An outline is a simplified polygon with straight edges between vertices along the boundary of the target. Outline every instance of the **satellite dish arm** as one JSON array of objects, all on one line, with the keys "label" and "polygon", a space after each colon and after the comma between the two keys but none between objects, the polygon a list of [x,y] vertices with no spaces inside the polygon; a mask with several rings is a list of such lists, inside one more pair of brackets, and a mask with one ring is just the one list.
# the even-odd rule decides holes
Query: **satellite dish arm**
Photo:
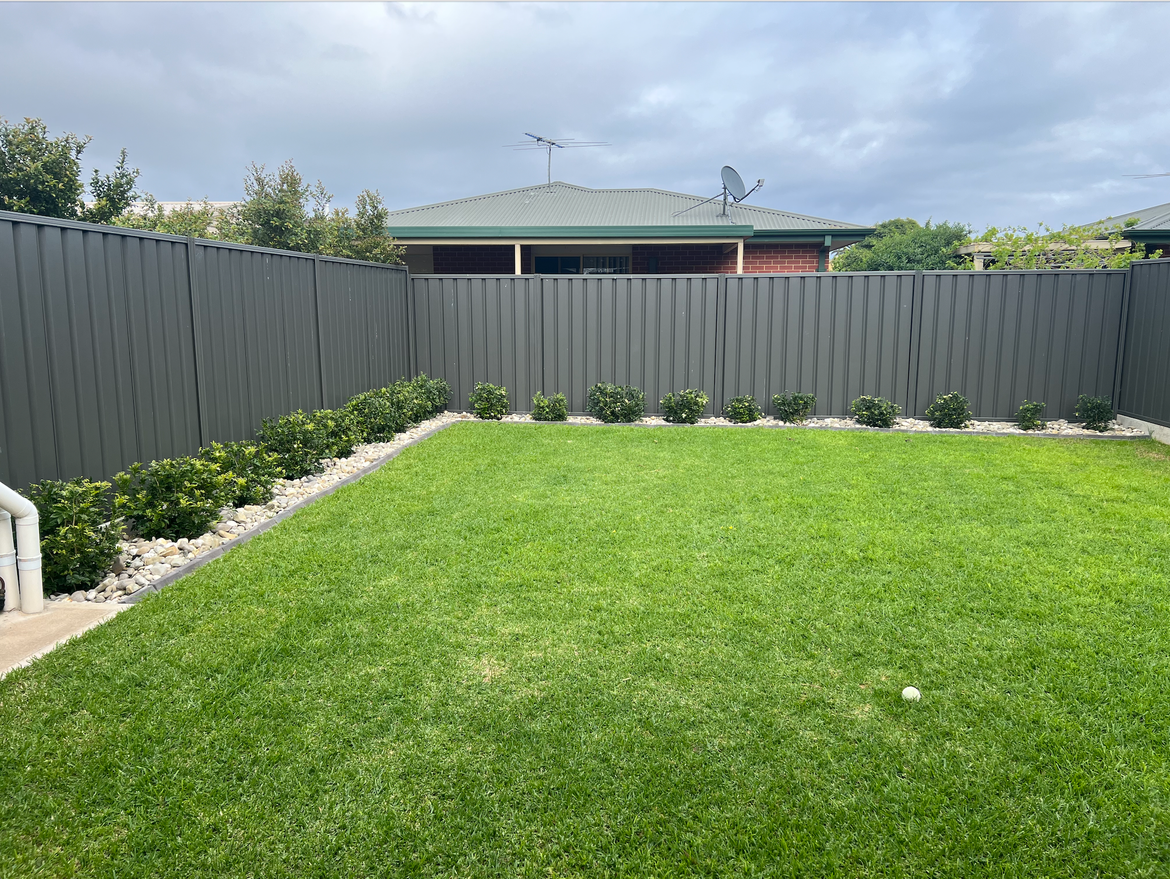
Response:
[{"label": "satellite dish arm", "polygon": [[674,213],[670,216],[677,217],[691,210],[720,198],[724,196],[722,191],[714,196],[690,206],[689,207]]},{"label": "satellite dish arm", "polygon": [[754,192],[762,188],[765,182],[763,178],[760,178],[752,189],[745,193],[742,199],[736,199],[736,204],[743,201]]}]

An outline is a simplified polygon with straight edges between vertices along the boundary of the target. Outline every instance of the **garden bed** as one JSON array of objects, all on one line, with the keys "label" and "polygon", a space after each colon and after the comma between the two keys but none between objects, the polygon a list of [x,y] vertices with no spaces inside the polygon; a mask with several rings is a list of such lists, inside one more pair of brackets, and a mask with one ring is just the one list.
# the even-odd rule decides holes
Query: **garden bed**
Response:
[{"label": "garden bed", "polygon": [[[1023,430],[1013,422],[972,420],[966,427],[958,429],[934,428],[924,419],[897,417],[892,430],[931,433],[979,435],[1001,435],[1141,439],[1150,436],[1145,430],[1121,426],[1114,421],[1105,431],[1091,430],[1078,423],[1061,419],[1048,421],[1043,429]],[[740,425],[723,416],[700,418],[693,426],[710,426],[750,428],[837,429],[882,430],[862,425],[853,418],[811,417],[800,423],[787,423],[771,417],[762,417],[756,421]],[[513,423],[536,423],[530,414],[515,413],[504,416],[502,421]],[[665,426],[671,424],[664,417],[645,416],[635,423],[641,425]],[[600,425],[604,423],[592,416],[568,416],[567,423]]]}]

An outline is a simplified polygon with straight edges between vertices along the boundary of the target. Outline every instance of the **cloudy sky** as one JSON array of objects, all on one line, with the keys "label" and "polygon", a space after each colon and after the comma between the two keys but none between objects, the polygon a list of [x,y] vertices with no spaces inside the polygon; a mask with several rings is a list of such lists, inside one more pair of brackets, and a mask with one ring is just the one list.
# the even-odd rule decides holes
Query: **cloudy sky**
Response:
[{"label": "cloudy sky", "polygon": [[366,187],[379,189],[391,209],[538,183],[545,179],[544,153],[504,149],[526,132],[611,142],[611,147],[562,151],[553,157],[553,178],[591,187],[657,187],[706,195],[717,192],[720,165],[733,164],[749,182],[764,176],[766,185],[754,202],[863,224],[899,215],[989,225],[1082,222],[1170,201],[1170,177],[1138,181],[1125,175],[1170,171],[1170,111],[1163,68],[1170,4],[618,3],[281,4],[0,3],[0,117],[41,117],[53,131],[93,135],[85,166],[109,170],[124,145],[145,189],[161,200],[238,198],[246,164],[293,161],[307,178],[323,180],[341,206]]}]

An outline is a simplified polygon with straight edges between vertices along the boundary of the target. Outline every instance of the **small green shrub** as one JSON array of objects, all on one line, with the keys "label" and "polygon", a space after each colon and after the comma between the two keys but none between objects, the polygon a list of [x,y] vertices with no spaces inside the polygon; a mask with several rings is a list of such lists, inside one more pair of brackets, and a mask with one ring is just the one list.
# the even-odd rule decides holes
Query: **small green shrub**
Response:
[{"label": "small green shrub", "polygon": [[344,408],[349,417],[355,435],[360,442],[390,442],[396,434],[405,430],[410,422],[405,410],[406,394],[396,393],[395,385],[390,387],[371,390],[356,395],[347,402]]},{"label": "small green shrub", "polygon": [[708,402],[709,398],[705,392],[695,389],[686,389],[675,393],[668,393],[660,402],[664,415],[665,420],[671,423],[684,423],[693,424],[697,422]]},{"label": "small green shrub", "polygon": [[279,457],[258,444],[251,442],[236,442],[221,444],[213,442],[210,446],[199,450],[198,457],[216,464],[226,477],[224,506],[239,507],[254,504],[264,504],[271,500],[275,483],[282,475]]},{"label": "small green shrub", "polygon": [[432,417],[446,410],[451,394],[451,386],[444,379],[431,379],[421,373],[418,377],[404,384],[409,394],[411,405],[406,412],[412,423],[417,423]]},{"label": "small green shrub", "polygon": [[851,403],[850,410],[855,420],[862,425],[881,428],[889,428],[894,426],[895,420],[902,411],[900,406],[884,398],[863,395]]},{"label": "small green shrub", "polygon": [[566,396],[562,393],[557,393],[547,399],[540,391],[534,395],[532,402],[532,416],[535,421],[556,422],[567,420],[568,414]]},{"label": "small green shrub", "polygon": [[469,402],[473,412],[479,418],[487,420],[500,420],[507,414],[509,406],[508,393],[505,387],[483,382],[477,382],[474,389],[469,396]]},{"label": "small green shrub", "polygon": [[102,580],[119,553],[120,522],[115,519],[108,527],[104,523],[111,518],[110,484],[106,482],[92,482],[82,477],[67,481],[46,480],[30,485],[26,495],[37,507],[40,531],[43,587],[46,594],[91,589]]},{"label": "small green shrub", "polygon": [[938,395],[935,400],[925,411],[926,418],[933,428],[942,428],[959,429],[964,427],[969,423],[971,416],[968,399],[956,391],[951,393]]},{"label": "small green shrub", "polygon": [[389,442],[398,434],[446,409],[450,396],[450,386],[445,380],[428,378],[424,373],[412,380],[402,379],[386,387],[363,392],[351,398],[344,409],[357,442]]},{"label": "small green shrub", "polygon": [[772,399],[773,405],[777,413],[778,420],[787,423],[799,423],[804,422],[815,405],[816,398],[814,394],[791,393],[786,390],[783,394],[774,395]]},{"label": "small green shrub", "polygon": [[1091,397],[1083,394],[1078,397],[1078,401],[1075,411],[1075,416],[1083,422],[1085,428],[1096,431],[1103,432],[1107,430],[1114,416],[1111,398],[1105,397]]},{"label": "small green shrub", "polygon": [[645,399],[643,391],[633,386],[620,386],[605,382],[600,382],[589,388],[587,395],[587,411],[604,423],[630,423],[638,421],[643,417],[645,409]]},{"label": "small green shrub", "polygon": [[1016,421],[1019,428],[1026,431],[1046,429],[1047,424],[1042,418],[1046,403],[1040,402],[1030,402],[1025,400],[1018,410]]},{"label": "small green shrub", "polygon": [[324,445],[322,458],[344,458],[353,454],[355,446],[361,442],[360,433],[352,413],[343,408],[335,410],[316,410],[309,417],[319,429],[323,438]]},{"label": "small green shrub", "polygon": [[153,462],[148,466],[137,463],[114,477],[117,493],[114,504],[114,515],[125,519],[141,537],[175,540],[183,537],[193,538],[205,533],[218,518],[219,510],[226,504],[228,476],[215,463],[195,457],[178,457]]},{"label": "small green shrub", "polygon": [[323,468],[319,460],[329,456],[330,440],[327,423],[301,411],[302,410],[274,419],[264,419],[257,440],[269,452],[277,456],[279,465],[285,478],[298,479],[320,472]]},{"label": "small green shrub", "polygon": [[749,395],[733,397],[725,404],[724,415],[734,423],[750,423],[759,420],[762,416],[762,411],[753,396]]}]

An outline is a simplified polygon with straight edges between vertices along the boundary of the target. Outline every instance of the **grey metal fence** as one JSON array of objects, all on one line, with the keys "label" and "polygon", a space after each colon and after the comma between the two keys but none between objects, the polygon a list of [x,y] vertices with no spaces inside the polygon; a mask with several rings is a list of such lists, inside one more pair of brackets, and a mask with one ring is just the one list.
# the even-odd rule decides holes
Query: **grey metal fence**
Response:
[{"label": "grey metal fence", "polygon": [[195,452],[202,443],[252,438],[262,419],[295,410],[336,406],[354,394],[412,373],[407,273],[405,269],[0,212],[0,481],[20,488],[41,478],[107,478],[130,463]]},{"label": "grey metal fence", "polygon": [[957,390],[968,398],[975,418],[1011,419],[1025,399],[1047,403],[1047,417],[1072,419],[1079,394],[1113,397],[1127,271],[1096,270],[1092,271],[1042,271],[926,272],[916,301],[913,411],[921,416],[937,395]]},{"label": "grey metal fence", "polygon": [[1126,326],[1117,409],[1119,413],[1161,425],[1170,426],[1170,258],[1132,264],[1125,319]]},{"label": "grey metal fence", "polygon": [[906,413],[921,416],[938,394],[957,390],[969,398],[975,418],[998,420],[1013,418],[1024,399],[1046,402],[1048,417],[1072,418],[1078,394],[1112,396],[1116,382],[1126,271],[918,272],[663,277],[433,276],[412,279],[418,369],[451,382],[454,408],[467,408],[467,395],[478,380],[507,386],[513,411],[527,411],[533,391],[567,393],[571,412],[583,412],[587,387],[600,380],[634,384],[646,390],[647,412],[657,412],[663,395],[689,386],[709,393],[708,413],[719,412],[729,398],[750,393],[772,415],[771,395],[787,390],[816,394],[818,416],[847,416],[851,401],[864,393],[897,401]]},{"label": "grey metal fence", "polygon": [[565,392],[571,413],[584,413],[587,387],[599,381],[636,385],[646,391],[647,411],[658,412],[658,401],[668,392],[690,387],[709,388],[717,367],[716,340],[720,276],[611,276],[547,277],[519,276],[469,277],[413,277],[412,290],[418,371],[446,379],[452,385],[452,408],[467,409],[468,395],[478,380],[508,387],[512,411],[529,411],[532,394]]},{"label": "grey metal fence", "polygon": [[786,391],[812,393],[818,398],[814,414],[826,416],[847,415],[850,402],[863,394],[884,397],[907,407],[915,272],[862,274],[842,273],[727,276],[720,338],[723,373],[714,379],[716,410],[733,397],[751,393],[769,415],[774,415],[771,396]]},{"label": "grey metal fence", "polygon": [[1125,271],[636,276],[408,276],[406,269],[0,212],[0,480],[19,487],[40,478],[107,477],[132,462],[194,452],[202,443],[250,438],[265,417],[341,404],[355,393],[423,372],[452,383],[452,408],[463,409],[477,380],[506,385],[513,411],[528,411],[533,393],[567,393],[570,412],[583,413],[587,388],[599,380],[639,386],[652,413],[665,393],[691,387],[707,390],[713,414],[733,396],[750,393],[771,412],[771,395],[786,390],[815,393],[819,415],[843,415],[860,394],[883,395],[919,416],[939,392],[961,391],[978,418],[1010,419],[1024,399],[1045,401],[1049,417],[1071,417],[1079,393],[1113,396],[1121,413],[1170,425],[1170,260],[1142,262]]}]

